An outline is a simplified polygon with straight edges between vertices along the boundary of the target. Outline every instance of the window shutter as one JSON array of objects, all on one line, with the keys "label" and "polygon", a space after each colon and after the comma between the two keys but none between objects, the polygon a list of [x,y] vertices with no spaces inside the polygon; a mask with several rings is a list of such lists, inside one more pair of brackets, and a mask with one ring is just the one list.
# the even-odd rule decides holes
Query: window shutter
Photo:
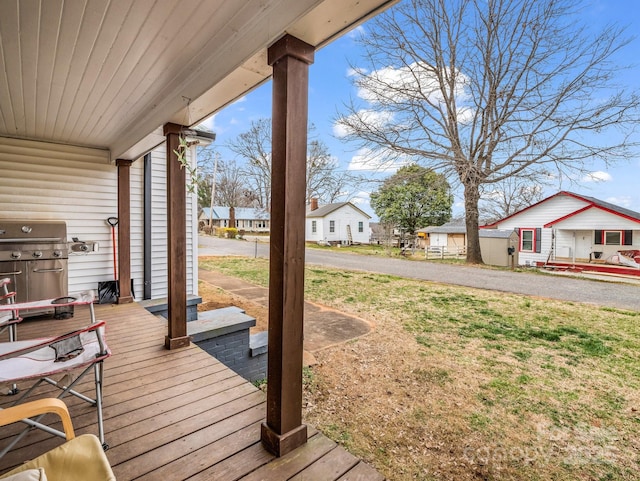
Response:
[{"label": "window shutter", "polygon": [[535,252],[540,254],[541,250],[541,246],[542,238],[541,234],[542,229],[540,228],[536,228],[535,231]]},{"label": "window shutter", "polygon": [[602,245],[603,243],[603,231],[601,230],[596,230],[595,232],[595,236],[594,243],[597,245]]},{"label": "window shutter", "polygon": [[632,239],[632,235],[633,231],[629,230],[625,230],[623,234],[623,245],[631,245],[633,244]]}]

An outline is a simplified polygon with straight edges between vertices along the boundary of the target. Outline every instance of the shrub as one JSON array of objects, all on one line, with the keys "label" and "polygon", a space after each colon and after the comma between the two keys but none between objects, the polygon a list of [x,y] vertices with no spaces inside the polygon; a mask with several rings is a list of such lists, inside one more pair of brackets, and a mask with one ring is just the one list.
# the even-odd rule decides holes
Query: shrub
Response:
[{"label": "shrub", "polygon": [[230,227],[232,228],[226,228],[224,229],[225,235],[228,238],[232,239],[236,237],[238,233],[238,229],[236,228]]}]

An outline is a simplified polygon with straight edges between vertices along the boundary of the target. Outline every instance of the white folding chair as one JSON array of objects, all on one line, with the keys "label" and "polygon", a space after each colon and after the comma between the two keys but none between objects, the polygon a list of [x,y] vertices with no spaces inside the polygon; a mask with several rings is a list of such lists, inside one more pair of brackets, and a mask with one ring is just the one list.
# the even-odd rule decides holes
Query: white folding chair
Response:
[{"label": "white folding chair", "polygon": [[[17,340],[17,325],[22,319],[20,318],[17,310],[8,308],[11,310],[6,310],[0,311],[0,334],[6,330],[8,330],[10,343]],[[15,303],[16,292],[10,292],[8,288],[11,281],[10,278],[0,279],[0,304],[11,306]]]},{"label": "white folding chair", "polygon": [[[46,383],[60,389],[59,398],[71,394],[89,403],[97,408],[99,438],[105,450],[109,448],[105,442],[102,409],[103,360],[112,355],[104,339],[105,321],[99,321],[83,328],[60,336],[20,341],[0,343],[0,383],[20,384],[25,382],[32,383],[15,401],[12,406],[19,404],[24,400],[39,386]],[[32,426],[64,438],[63,433],[40,423],[40,418],[33,420],[26,419],[22,421],[29,426],[13,439],[11,443],[0,452],[0,458],[16,445]],[[95,397],[90,397],[73,389],[85,374],[92,370],[94,371]],[[56,381],[52,377],[62,375],[61,381]],[[69,376],[71,381],[67,383]]]}]

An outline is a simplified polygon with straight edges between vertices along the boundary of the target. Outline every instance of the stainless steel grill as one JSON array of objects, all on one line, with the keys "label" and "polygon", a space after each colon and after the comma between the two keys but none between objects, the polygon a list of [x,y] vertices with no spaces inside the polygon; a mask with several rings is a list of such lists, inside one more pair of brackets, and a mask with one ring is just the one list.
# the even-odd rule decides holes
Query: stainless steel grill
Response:
[{"label": "stainless steel grill", "polygon": [[0,220],[0,278],[10,277],[12,284],[12,289],[17,292],[17,302],[25,302],[43,299],[60,297],[67,294],[68,270],[68,250],[66,222],[60,221],[36,221]]}]

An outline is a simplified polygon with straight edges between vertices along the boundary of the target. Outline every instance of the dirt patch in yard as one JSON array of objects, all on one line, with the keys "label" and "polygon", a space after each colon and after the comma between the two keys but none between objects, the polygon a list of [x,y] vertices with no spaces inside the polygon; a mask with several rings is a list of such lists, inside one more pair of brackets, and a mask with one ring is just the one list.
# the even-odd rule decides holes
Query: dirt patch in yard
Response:
[{"label": "dirt patch in yard", "polygon": [[246,314],[256,318],[256,326],[250,329],[251,334],[267,330],[268,328],[268,309],[260,304],[251,301],[243,297],[229,293],[208,283],[203,281],[199,281],[199,294],[204,301],[198,307],[198,312],[202,312],[226,307],[235,306],[244,310]]}]

